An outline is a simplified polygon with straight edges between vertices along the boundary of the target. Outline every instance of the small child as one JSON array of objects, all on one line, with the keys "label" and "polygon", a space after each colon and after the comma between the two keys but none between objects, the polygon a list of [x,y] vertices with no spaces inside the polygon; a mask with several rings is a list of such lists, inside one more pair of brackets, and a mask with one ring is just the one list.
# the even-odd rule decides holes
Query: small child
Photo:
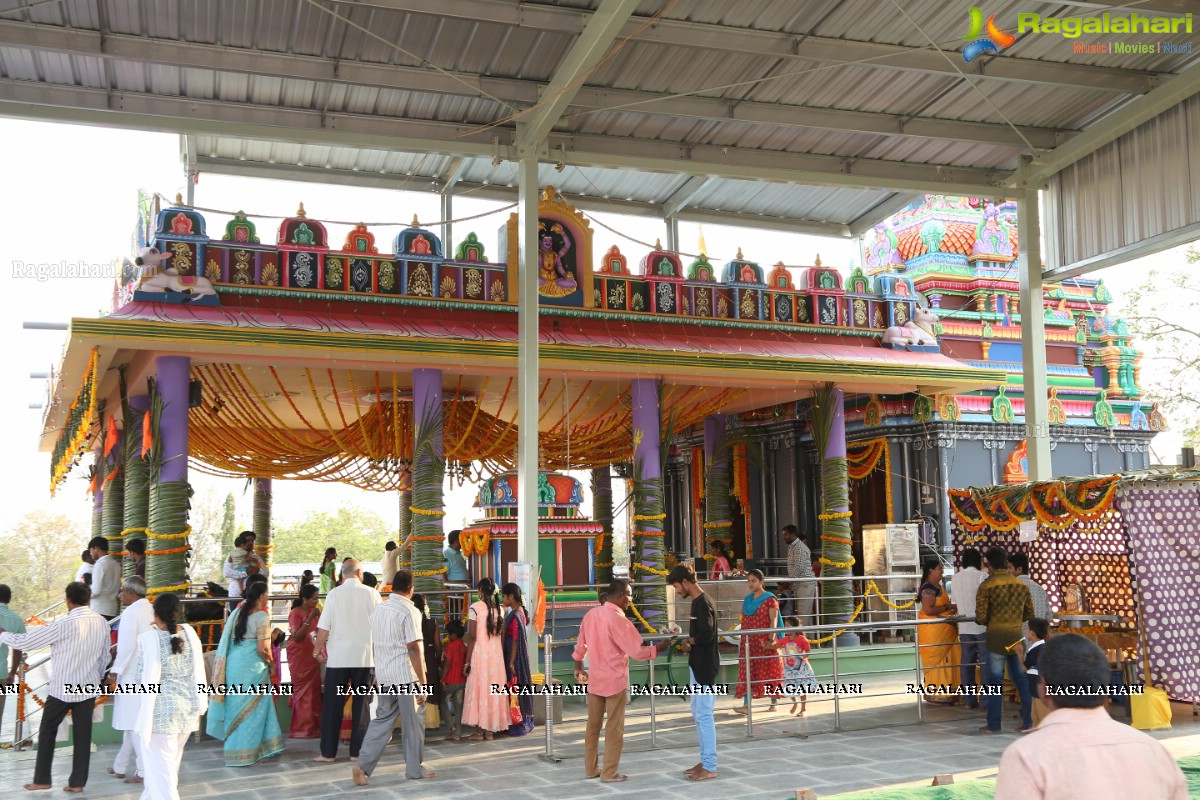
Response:
[{"label": "small child", "polygon": [[1038,666],[1039,651],[1048,634],[1048,623],[1046,619],[1035,618],[1028,621],[1025,637],[1026,642],[1023,662],[1025,667],[1030,695],[1033,699],[1032,708],[1032,716],[1033,728],[1037,728],[1040,722],[1049,712],[1044,700],[1040,697],[1039,688],[1041,681]]},{"label": "small child", "polygon": [[[802,717],[806,710],[807,693],[815,687],[816,681],[815,674],[809,662],[808,655],[811,645],[804,633],[801,631],[777,641],[775,646],[784,652],[784,693],[793,698],[793,703],[788,713]],[[799,628],[801,624],[798,617],[790,617],[786,620],[788,627]],[[797,697],[800,709],[797,715]]]},{"label": "small child", "polygon": [[449,720],[449,732],[445,741],[457,742],[460,738],[460,727],[466,678],[464,670],[466,659],[466,647],[463,641],[465,630],[462,620],[451,620],[446,624],[447,642],[442,653],[441,682]]}]

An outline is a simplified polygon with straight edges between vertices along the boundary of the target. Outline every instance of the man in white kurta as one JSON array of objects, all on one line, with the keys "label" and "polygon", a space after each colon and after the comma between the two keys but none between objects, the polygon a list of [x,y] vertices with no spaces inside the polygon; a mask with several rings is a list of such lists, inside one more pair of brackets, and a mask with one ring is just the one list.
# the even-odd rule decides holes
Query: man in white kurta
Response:
[{"label": "man in white kurta", "polygon": [[[152,605],[146,598],[146,585],[144,580],[132,575],[122,583],[119,598],[126,606],[119,619],[115,661],[110,670],[110,676],[117,686],[127,689],[132,684],[137,661],[138,636],[152,629],[154,614]],[[124,731],[122,745],[109,772],[117,777],[129,776],[126,780],[131,783],[141,782],[144,777],[144,760],[133,732],[138,715],[139,697],[136,692],[118,691],[114,697],[112,728]]]}]

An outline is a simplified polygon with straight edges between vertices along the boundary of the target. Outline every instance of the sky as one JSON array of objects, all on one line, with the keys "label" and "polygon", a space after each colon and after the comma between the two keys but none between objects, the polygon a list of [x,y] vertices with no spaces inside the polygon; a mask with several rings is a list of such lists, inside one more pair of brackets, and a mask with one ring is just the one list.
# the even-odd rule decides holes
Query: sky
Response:
[{"label": "sky", "polygon": [[[28,406],[45,401],[47,382],[28,377],[58,364],[66,333],[23,329],[25,321],[65,323],[72,317],[94,316],[111,308],[113,262],[129,255],[139,187],[171,198],[186,191],[177,135],[0,119],[0,172],[8,190],[0,193],[0,260],[12,266],[0,270],[0,371],[6,391],[0,393],[0,414],[14,424],[2,435],[4,502],[0,507],[0,530],[8,530],[25,513],[40,510],[64,514],[83,523],[91,517],[82,468],[77,468],[52,500],[48,494],[49,454],[36,452],[42,412]],[[426,223],[440,219],[438,196],[431,191],[396,191],[201,174],[195,189],[195,206],[281,217],[294,214],[301,201],[310,217],[320,220],[396,221],[394,225],[372,227],[383,250],[415,214]],[[848,271],[858,257],[855,243],[845,240],[707,225],[702,229],[711,262],[720,266],[740,249],[759,264],[810,264],[818,253],[824,264]],[[310,512],[352,503],[373,510],[393,525],[398,517],[397,497],[333,484],[275,481],[275,521],[291,522]],[[1120,302],[1123,289],[1138,284],[1150,267],[1182,264],[1184,247],[1099,272]],[[666,237],[664,224],[654,219],[601,213],[592,217],[634,239],[649,242]],[[455,238],[460,241],[470,229],[477,233],[491,260],[500,260],[495,235],[510,211],[455,226]],[[250,497],[243,497],[244,481],[212,478],[191,472],[196,491],[234,492],[239,504],[239,524],[249,524]],[[594,224],[596,257],[616,242],[633,265],[647,249]],[[471,518],[472,487],[466,486],[448,496],[448,524]],[[86,264],[85,277],[31,276],[25,264]],[[506,204],[456,195],[454,207],[456,218],[489,212]],[[1179,438],[1168,433],[1159,436],[1155,449],[1160,461],[1173,464]],[[680,223],[680,247],[695,253],[700,232],[696,224]],[[210,237],[218,238],[229,216],[205,212]],[[262,240],[271,241],[279,219],[256,219]],[[329,224],[330,241],[341,242],[350,226]],[[1143,368],[1143,386],[1153,382],[1153,361]]]}]

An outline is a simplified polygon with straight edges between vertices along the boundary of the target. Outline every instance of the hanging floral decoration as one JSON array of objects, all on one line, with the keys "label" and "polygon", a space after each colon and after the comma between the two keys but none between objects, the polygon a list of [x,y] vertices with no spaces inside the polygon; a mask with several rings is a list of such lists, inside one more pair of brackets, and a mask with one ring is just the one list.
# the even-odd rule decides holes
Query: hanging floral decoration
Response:
[{"label": "hanging floral decoration", "polygon": [[77,465],[84,452],[85,443],[98,407],[98,390],[101,377],[98,373],[99,349],[93,347],[81,385],[69,407],[64,425],[54,446],[51,464],[51,475],[50,492],[52,496],[72,469]]},{"label": "hanging floral decoration", "polygon": [[986,528],[1006,532],[1015,529],[1022,522],[1035,520],[1042,526],[1059,531],[1078,521],[1095,521],[1109,512],[1115,497],[1119,476],[1113,475],[1099,478],[1066,479],[1036,484],[1026,484],[994,490],[972,489],[953,489],[948,492],[952,512],[966,530],[976,533]]},{"label": "hanging floral decoration", "polygon": [[851,480],[862,480],[869,476],[876,468],[887,452],[888,446],[886,437],[862,442],[858,442],[847,446],[848,474]]}]

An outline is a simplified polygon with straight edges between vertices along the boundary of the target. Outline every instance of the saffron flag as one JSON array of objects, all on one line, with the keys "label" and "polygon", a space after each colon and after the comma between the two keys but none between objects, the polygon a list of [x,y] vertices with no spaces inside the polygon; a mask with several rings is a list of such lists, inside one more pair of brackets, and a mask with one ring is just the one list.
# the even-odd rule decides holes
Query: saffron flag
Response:
[{"label": "saffron flag", "polygon": [[109,417],[108,428],[106,435],[104,449],[104,455],[109,456],[117,443],[119,436],[115,421],[115,417]]},{"label": "saffron flag", "polygon": [[144,459],[150,450],[153,442],[151,413],[148,409],[144,414],[143,423],[143,439],[141,451],[141,456]]}]

